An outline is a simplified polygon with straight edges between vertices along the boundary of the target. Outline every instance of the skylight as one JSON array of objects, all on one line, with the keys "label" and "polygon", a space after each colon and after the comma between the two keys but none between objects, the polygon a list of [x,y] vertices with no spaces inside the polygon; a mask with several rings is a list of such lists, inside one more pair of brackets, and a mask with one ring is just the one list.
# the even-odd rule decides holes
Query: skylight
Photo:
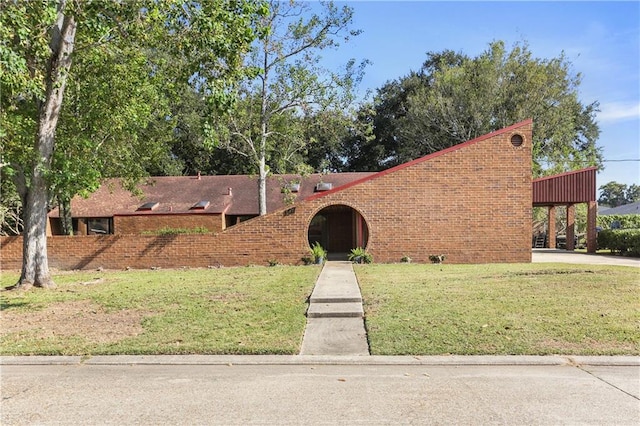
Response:
[{"label": "skylight", "polygon": [[137,210],[140,211],[149,211],[153,210],[157,208],[159,204],[159,202],[152,201],[154,202],[148,202],[140,206]]},{"label": "skylight", "polygon": [[326,191],[331,190],[333,186],[332,183],[328,182],[321,182],[316,185],[315,190],[317,192]]},{"label": "skylight", "polygon": [[210,202],[211,201],[206,200],[202,200],[200,201],[191,207],[191,209],[198,209],[202,210],[207,208],[209,206]]}]

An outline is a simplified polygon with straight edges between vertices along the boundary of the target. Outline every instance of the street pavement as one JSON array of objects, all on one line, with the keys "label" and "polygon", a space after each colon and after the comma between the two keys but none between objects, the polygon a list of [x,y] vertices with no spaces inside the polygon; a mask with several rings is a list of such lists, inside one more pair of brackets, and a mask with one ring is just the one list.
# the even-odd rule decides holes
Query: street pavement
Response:
[{"label": "street pavement", "polygon": [[537,425],[637,425],[640,421],[640,364],[637,357],[596,357],[583,359],[563,357],[309,357],[302,356],[186,357],[110,357],[42,359],[2,358],[2,407],[0,423],[6,425],[324,425],[351,424],[386,425],[392,424]]}]

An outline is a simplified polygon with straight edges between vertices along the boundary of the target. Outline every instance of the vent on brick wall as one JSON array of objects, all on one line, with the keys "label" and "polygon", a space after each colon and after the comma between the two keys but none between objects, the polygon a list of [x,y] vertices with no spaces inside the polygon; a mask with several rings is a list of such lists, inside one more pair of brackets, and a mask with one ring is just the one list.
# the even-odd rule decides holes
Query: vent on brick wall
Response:
[{"label": "vent on brick wall", "polygon": [[522,135],[518,134],[514,134],[511,138],[511,143],[514,147],[518,147],[522,145],[524,141],[524,139]]},{"label": "vent on brick wall", "polygon": [[332,189],[332,183],[326,182],[321,182],[316,185],[315,190],[316,192],[327,191]]},{"label": "vent on brick wall", "polygon": [[191,207],[192,210],[201,210],[205,209],[210,205],[210,201],[204,200],[202,200],[200,201]]},{"label": "vent on brick wall", "polygon": [[149,211],[153,210],[157,208],[159,204],[159,202],[147,202],[140,206],[137,210],[140,211]]}]

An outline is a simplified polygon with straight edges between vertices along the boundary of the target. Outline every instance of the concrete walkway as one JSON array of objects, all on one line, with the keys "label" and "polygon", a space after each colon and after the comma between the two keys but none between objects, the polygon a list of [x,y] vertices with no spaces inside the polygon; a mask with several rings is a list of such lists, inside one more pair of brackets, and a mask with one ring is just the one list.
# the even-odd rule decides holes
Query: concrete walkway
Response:
[{"label": "concrete walkway", "polygon": [[301,348],[300,355],[348,355],[352,356],[369,355],[366,333],[364,325],[362,299],[360,291],[351,263],[346,261],[327,261],[324,266],[312,292],[307,317],[307,324]]}]

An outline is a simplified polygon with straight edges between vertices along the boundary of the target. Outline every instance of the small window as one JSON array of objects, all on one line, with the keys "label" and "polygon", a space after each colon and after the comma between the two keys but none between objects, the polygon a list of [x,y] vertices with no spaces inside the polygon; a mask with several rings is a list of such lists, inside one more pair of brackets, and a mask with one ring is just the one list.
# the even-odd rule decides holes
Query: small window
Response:
[{"label": "small window", "polygon": [[148,202],[144,204],[137,209],[139,211],[149,211],[153,210],[157,208],[159,204],[159,202]]},{"label": "small window", "polygon": [[87,221],[87,235],[97,235],[112,234],[112,223],[111,218],[89,218]]},{"label": "small window", "polygon": [[202,200],[200,201],[191,207],[192,210],[203,210],[207,208],[210,205],[210,201],[204,200]]}]

